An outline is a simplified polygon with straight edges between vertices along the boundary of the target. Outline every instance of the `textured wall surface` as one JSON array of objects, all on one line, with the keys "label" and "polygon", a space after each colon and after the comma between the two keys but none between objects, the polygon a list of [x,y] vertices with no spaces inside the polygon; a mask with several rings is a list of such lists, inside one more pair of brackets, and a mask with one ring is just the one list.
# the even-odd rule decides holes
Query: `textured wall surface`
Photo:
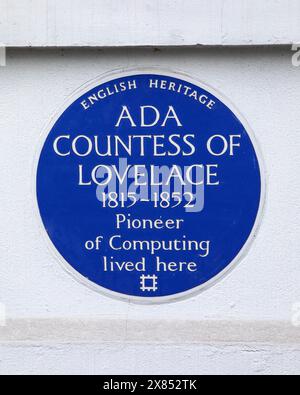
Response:
[{"label": "textured wall surface", "polygon": [[0,0],[0,41],[7,46],[34,46],[38,47],[51,46],[99,46],[103,47],[134,46],[187,46],[210,45],[262,45],[300,43],[300,5],[298,0],[137,0],[12,0],[6,1]]},{"label": "textured wall surface", "polygon": [[[7,325],[0,328],[0,373],[204,373],[300,373],[300,313],[299,260],[300,184],[299,179],[300,157],[300,69],[292,66],[290,48],[252,48],[229,49],[109,50],[44,50],[12,49],[8,51],[7,66],[0,68],[0,177],[1,183],[0,206],[0,302],[4,304],[7,314]],[[206,292],[189,300],[163,306],[139,306],[113,300],[95,293],[77,282],[62,269],[47,247],[40,232],[34,209],[33,182],[34,159],[42,130],[57,107],[80,85],[106,71],[140,65],[183,70],[213,86],[233,101],[252,126],[262,150],[267,169],[268,184],[267,201],[262,225],[256,241],[245,259],[227,278]]]}]

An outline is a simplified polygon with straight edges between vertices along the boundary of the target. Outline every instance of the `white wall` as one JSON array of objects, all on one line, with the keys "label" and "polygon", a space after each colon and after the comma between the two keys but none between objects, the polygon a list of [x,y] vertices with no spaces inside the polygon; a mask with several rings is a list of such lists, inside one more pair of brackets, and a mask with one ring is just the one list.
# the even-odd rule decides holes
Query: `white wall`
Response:
[{"label": "white wall", "polygon": [[6,1],[0,0],[0,42],[7,46],[33,47],[84,46],[100,47],[141,46],[188,46],[211,45],[271,45],[300,43],[300,5],[298,0],[108,0],[12,0]]},{"label": "white wall", "polygon": [[[141,50],[130,49],[100,50],[37,50],[13,49],[8,51],[7,66],[0,68],[0,212],[0,302],[6,305],[8,319],[7,326],[0,329],[0,373],[171,373],[300,373],[300,327],[292,326],[293,304],[300,303],[299,234],[300,208],[300,184],[299,179],[300,157],[300,69],[292,66],[290,48],[252,48]],[[185,71],[218,89],[232,100],[248,120],[254,130],[262,149],[268,172],[268,197],[262,226],[257,239],[246,259],[223,281],[203,294],[183,302],[159,306],[141,306],[115,301],[89,290],[65,273],[48,250],[40,233],[33,206],[33,161],[41,131],[57,107],[80,85],[102,73],[116,68],[153,65]]]}]

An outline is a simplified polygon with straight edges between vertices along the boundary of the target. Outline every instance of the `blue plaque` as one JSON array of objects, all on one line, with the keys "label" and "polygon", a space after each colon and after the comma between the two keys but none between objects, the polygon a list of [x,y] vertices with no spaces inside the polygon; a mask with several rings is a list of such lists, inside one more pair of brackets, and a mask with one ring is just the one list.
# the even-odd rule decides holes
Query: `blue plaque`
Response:
[{"label": "blue plaque", "polygon": [[208,86],[183,74],[156,70],[140,70],[107,75],[80,90],[53,120],[42,145],[36,170],[36,194],[39,213],[48,238],[64,266],[81,281],[102,293],[130,301],[160,303],[190,296],[213,284],[232,268],[244,256],[256,234],[260,220],[264,198],[264,173],[256,142],[246,122],[228,101]]}]

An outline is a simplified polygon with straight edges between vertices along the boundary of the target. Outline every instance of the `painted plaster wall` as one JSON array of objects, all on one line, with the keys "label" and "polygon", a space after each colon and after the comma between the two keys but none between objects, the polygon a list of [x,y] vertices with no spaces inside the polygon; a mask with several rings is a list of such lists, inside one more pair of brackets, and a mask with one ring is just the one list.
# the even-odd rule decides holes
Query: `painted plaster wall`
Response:
[{"label": "painted plaster wall", "polygon": [[[244,48],[178,49],[64,49],[9,49],[7,55],[7,67],[0,67],[0,212],[0,301],[6,308],[7,319],[6,326],[0,327],[0,373],[171,373],[300,373],[300,325],[299,313],[300,295],[299,243],[300,199],[299,169],[300,165],[300,69],[292,66],[290,48],[271,47],[267,48],[248,47]],[[217,88],[233,102],[248,120],[256,135],[266,164],[268,189],[264,218],[258,237],[247,257],[228,277],[205,293],[182,302],[159,306],[139,306],[113,300],[95,293],[74,280],[60,266],[47,248],[42,236],[35,216],[32,186],[34,159],[42,130],[55,110],[80,85],[104,72],[114,69],[147,65],[182,70]]]},{"label": "painted plaster wall", "polygon": [[69,0],[0,0],[0,41],[7,46],[33,46],[37,47],[78,46],[106,47],[135,46],[188,46],[211,45],[274,45],[296,43],[300,42],[300,5],[298,0],[156,0]]}]

